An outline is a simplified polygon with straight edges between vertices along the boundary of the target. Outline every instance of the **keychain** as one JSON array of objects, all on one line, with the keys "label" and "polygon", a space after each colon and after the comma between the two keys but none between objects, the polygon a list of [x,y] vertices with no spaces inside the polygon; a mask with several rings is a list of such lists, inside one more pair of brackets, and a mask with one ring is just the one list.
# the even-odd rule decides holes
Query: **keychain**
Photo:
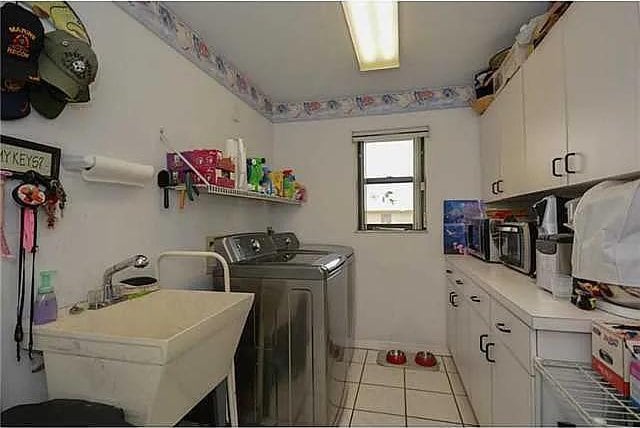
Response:
[{"label": "keychain", "polygon": [[27,275],[26,268],[26,255],[29,251],[32,255],[31,272],[29,345],[29,357],[31,358],[33,343],[33,333],[32,335],[35,283],[35,263],[37,248],[37,209],[47,201],[46,193],[38,186],[38,174],[29,170],[25,175],[24,182],[16,187],[12,193],[13,198],[21,208],[20,219],[20,240],[18,260],[18,298],[16,326],[14,333],[14,339],[16,343],[16,357],[19,362],[21,357],[20,346],[24,338],[23,323],[24,303],[25,303]]}]

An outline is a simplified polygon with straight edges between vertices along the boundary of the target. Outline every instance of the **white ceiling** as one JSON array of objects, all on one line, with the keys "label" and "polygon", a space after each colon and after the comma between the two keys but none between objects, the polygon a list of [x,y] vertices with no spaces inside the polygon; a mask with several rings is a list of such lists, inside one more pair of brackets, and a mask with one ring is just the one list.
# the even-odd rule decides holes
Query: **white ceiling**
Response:
[{"label": "white ceiling", "polygon": [[545,11],[547,2],[403,2],[399,4],[400,69],[365,72],[359,72],[343,14],[339,2],[167,2],[172,9],[210,44],[247,75],[255,84],[276,101],[295,101],[426,87],[434,88],[458,84],[471,84],[474,72],[486,67],[489,57],[500,49],[511,44],[520,26],[530,18]]}]

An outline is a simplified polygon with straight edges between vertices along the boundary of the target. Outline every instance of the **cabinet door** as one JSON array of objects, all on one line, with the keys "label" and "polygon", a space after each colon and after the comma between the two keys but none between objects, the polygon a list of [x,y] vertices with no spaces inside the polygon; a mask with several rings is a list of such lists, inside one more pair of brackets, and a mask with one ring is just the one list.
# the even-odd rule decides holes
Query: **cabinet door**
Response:
[{"label": "cabinet door", "polygon": [[[464,299],[459,297],[457,301],[459,306],[457,308],[456,326],[457,330],[455,348],[458,354],[455,360],[456,366],[461,377],[466,386],[465,380],[468,376],[470,372],[469,356],[471,348],[469,342],[469,306]],[[462,291],[461,288],[459,294],[462,295]]]},{"label": "cabinet door", "polygon": [[470,333],[468,350],[469,354],[470,368],[468,376],[468,384],[465,383],[473,409],[481,426],[487,426],[492,424],[492,369],[491,364],[480,347],[482,343],[485,348],[489,340],[489,328],[486,322],[472,309],[470,308],[468,329]]},{"label": "cabinet door", "polygon": [[524,83],[524,117],[526,144],[525,158],[526,164],[526,174],[525,191],[538,191],[567,184],[567,178],[563,170],[562,162],[556,162],[558,177],[553,175],[552,163],[554,158],[563,158],[566,152],[566,141],[565,89],[564,80],[563,49],[564,15],[522,66]]},{"label": "cabinet door", "polygon": [[524,191],[526,187],[525,167],[525,148],[522,70],[518,70],[501,92],[496,101],[500,127],[501,154],[500,159],[501,180],[499,188],[501,198],[515,195]]},{"label": "cabinet door", "polygon": [[533,401],[532,403],[534,379],[520,364],[507,348],[498,340],[494,340],[495,345],[490,350],[491,356],[494,360],[492,378],[492,409],[493,425],[524,426],[529,426],[533,424]]},{"label": "cabinet door", "polygon": [[499,96],[486,111],[480,119],[480,137],[481,149],[480,153],[482,174],[482,180],[483,200],[490,201],[498,198],[498,195],[494,194],[494,183],[499,179],[500,171],[500,141],[499,118],[496,103],[499,102]]},{"label": "cabinet door", "polygon": [[447,344],[450,351],[454,358],[458,357],[457,346],[457,307],[459,299],[455,288],[449,279],[447,282],[447,315],[446,319],[447,323]]},{"label": "cabinet door", "polygon": [[568,158],[569,167],[576,174],[569,174],[570,184],[583,182],[631,172],[638,170],[637,159],[637,130],[638,110],[636,88],[639,71],[637,58],[640,41],[640,23],[638,19],[638,5],[634,2],[575,2],[567,12],[564,39],[567,108],[568,152],[577,154]]}]

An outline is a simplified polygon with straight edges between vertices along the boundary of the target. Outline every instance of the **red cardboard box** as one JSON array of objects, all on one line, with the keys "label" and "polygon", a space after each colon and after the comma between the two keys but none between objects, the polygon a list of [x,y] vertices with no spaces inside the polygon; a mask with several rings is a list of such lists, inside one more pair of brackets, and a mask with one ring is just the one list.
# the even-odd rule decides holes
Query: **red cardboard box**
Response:
[{"label": "red cardboard box", "polygon": [[599,373],[624,396],[628,397],[630,393],[630,364],[634,359],[630,349],[634,343],[640,342],[640,322],[631,320],[625,323],[605,322],[595,321],[592,326],[592,367]]}]

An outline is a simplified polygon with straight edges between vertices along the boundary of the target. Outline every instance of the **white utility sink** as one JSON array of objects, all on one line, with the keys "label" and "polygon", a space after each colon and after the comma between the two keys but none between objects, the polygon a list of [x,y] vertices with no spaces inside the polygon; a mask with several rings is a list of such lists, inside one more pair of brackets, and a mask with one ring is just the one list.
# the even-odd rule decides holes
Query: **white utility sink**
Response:
[{"label": "white utility sink", "polygon": [[110,404],[124,409],[127,420],[136,425],[174,425],[228,374],[241,333],[253,301],[253,294],[161,289],[148,295],[95,310],[88,310],[76,315],[67,315],[55,322],[36,327],[34,331],[35,349],[43,350],[49,398],[74,398]]}]

